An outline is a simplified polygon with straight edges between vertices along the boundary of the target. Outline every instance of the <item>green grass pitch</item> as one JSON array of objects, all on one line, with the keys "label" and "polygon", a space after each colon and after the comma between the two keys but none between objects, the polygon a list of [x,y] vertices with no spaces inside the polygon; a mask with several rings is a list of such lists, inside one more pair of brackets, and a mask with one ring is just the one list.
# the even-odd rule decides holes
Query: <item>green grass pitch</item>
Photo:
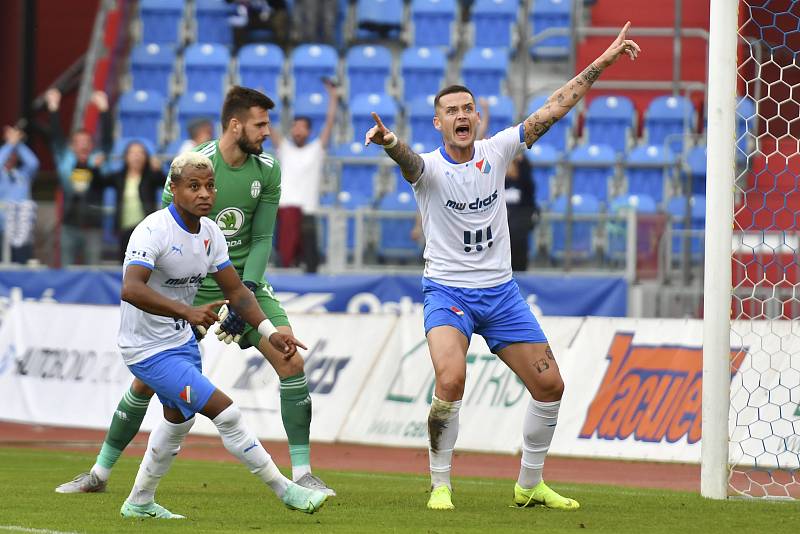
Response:
[{"label": "green grass pitch", "polygon": [[177,513],[187,515],[187,520],[128,520],[120,518],[118,509],[130,490],[140,460],[126,456],[119,462],[106,493],[90,495],[58,495],[53,487],[91,466],[92,454],[7,448],[0,450],[0,532],[83,532],[87,533],[164,532],[218,533],[223,532],[351,533],[356,532],[390,533],[533,532],[546,533],[583,532],[633,533],[650,532],[678,533],[689,532],[713,533],[797,532],[800,502],[729,501],[716,503],[689,493],[584,485],[551,484],[556,489],[579,500],[583,508],[574,512],[510,508],[513,480],[454,478],[456,511],[436,512],[426,510],[427,476],[326,471],[319,474],[339,492],[317,515],[287,511],[274,495],[239,464],[178,459],[158,489],[157,501]]}]

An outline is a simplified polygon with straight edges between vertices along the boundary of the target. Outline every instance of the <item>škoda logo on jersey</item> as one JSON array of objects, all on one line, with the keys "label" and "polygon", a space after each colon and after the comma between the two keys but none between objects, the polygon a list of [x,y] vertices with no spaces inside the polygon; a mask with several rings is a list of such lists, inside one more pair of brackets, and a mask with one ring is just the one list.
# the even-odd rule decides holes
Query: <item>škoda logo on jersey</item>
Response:
[{"label": "\u0161koda logo on jersey", "polygon": [[[609,363],[606,373],[588,410],[578,437],[589,440],[596,434],[597,438],[608,440],[625,440],[632,436],[635,441],[673,443],[685,437],[690,445],[701,439],[702,348],[668,345],[632,345],[633,333],[616,333],[606,356]],[[738,371],[745,355],[745,351],[731,351],[732,376]]]}]

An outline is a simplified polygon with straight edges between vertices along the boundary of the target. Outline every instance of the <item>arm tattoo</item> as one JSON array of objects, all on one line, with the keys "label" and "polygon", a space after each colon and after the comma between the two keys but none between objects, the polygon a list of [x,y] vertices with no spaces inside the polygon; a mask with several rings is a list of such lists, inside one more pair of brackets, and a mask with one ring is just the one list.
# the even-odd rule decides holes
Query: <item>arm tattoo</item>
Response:
[{"label": "arm tattoo", "polygon": [[416,181],[422,173],[424,164],[422,158],[410,148],[408,144],[398,140],[398,144],[394,147],[385,151],[399,166],[405,179],[411,182]]},{"label": "arm tattoo", "polygon": [[602,71],[597,67],[593,64],[592,64],[582,72],[581,77],[590,85],[596,81],[599,77]]}]

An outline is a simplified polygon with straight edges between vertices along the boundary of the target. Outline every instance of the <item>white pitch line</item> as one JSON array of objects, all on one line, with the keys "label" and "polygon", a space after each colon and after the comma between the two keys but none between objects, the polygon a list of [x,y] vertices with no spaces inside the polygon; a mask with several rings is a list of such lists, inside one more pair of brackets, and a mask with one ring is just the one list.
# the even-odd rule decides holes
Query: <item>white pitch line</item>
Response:
[{"label": "white pitch line", "polygon": [[39,534],[80,534],[80,533],[69,531],[60,531],[45,529],[41,529],[31,528],[14,525],[0,525],[0,530],[15,532],[21,532]]}]

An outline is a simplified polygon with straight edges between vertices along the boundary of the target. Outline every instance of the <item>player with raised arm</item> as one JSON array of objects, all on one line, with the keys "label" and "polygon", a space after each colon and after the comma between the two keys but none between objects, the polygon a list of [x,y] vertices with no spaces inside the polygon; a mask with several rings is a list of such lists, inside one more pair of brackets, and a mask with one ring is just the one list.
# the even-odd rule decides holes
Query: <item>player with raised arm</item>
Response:
[{"label": "player with raised arm", "polygon": [[579,508],[577,501],[563,497],[548,487],[542,479],[543,464],[555,430],[564,385],[556,360],[540,327],[512,277],[509,234],[503,184],[508,164],[520,153],[541,137],[585,95],[595,80],[625,52],[633,61],[641,51],[638,44],[626,38],[628,22],[613,43],[596,61],[550,96],[544,105],[518,125],[507,129],[486,140],[476,140],[480,119],[473,94],[464,86],[449,86],[435,97],[433,125],[443,136],[443,146],[436,151],[419,155],[384,126],[377,114],[372,113],[376,124],[366,133],[365,144],[378,143],[399,166],[405,179],[411,184],[420,209],[426,243],[423,281],[425,330],[435,374],[435,388],[428,419],[431,486],[428,509],[453,509],[450,475],[452,455],[458,433],[460,408],[466,377],[466,355],[472,333],[482,335],[490,348],[525,384],[531,397],[523,422],[523,448],[520,473],[514,489],[514,503],[519,506],[543,505],[549,508],[572,510]]},{"label": "player with raised arm", "polygon": [[289,357],[305,346],[290,334],[279,332],[261,310],[252,292],[244,286],[229,258],[225,238],[215,222],[205,217],[211,211],[216,194],[212,162],[200,153],[190,152],[178,156],[172,164],[170,190],[174,200],[169,206],[146,217],[133,231],[125,255],[121,296],[122,301],[118,344],[125,363],[134,375],[156,392],[163,406],[164,417],[152,432],[132,490],[120,509],[122,517],[175,519],[182,517],[153,502],[160,478],[166,474],[199,413],[209,418],[218,429],[225,448],[274,491],[290,509],[314,514],[328,498],[323,492],[299,486],[283,476],[255,435],[245,424],[239,409],[226,394],[219,390],[203,375],[200,351],[190,326],[206,329],[218,319],[216,311],[225,300],[191,304],[199,287],[210,272],[231,307],[277,351]]},{"label": "player with raised arm", "polygon": [[[209,216],[216,221],[226,238],[231,260],[244,283],[255,295],[262,310],[279,331],[292,335],[288,318],[264,276],[272,245],[273,232],[280,195],[280,165],[274,157],[262,151],[262,144],[270,133],[269,110],[275,106],[270,98],[252,89],[236,86],[231,88],[226,96],[222,111],[223,134],[220,138],[197,146],[193,150],[208,157],[214,166],[217,191],[217,197]],[[302,486],[321,490],[332,496],[336,493],[311,473],[309,434],[312,409],[303,360],[300,354],[286,355],[276,351],[258,331],[248,326],[238,313],[223,307],[220,311],[221,322],[216,331],[218,337],[228,343],[237,341],[242,348],[256,347],[274,368],[280,379],[281,416],[287,436],[292,466],[292,478]],[[59,493],[95,492],[104,490],[112,468],[123,450],[138,432],[153,391],[135,378],[132,385],[120,402],[112,418],[112,423],[92,470],[56,488]],[[213,279],[207,278],[199,288],[195,304],[205,304],[223,299],[220,288]],[[172,199],[169,177],[162,197],[164,205],[168,205]]]}]

